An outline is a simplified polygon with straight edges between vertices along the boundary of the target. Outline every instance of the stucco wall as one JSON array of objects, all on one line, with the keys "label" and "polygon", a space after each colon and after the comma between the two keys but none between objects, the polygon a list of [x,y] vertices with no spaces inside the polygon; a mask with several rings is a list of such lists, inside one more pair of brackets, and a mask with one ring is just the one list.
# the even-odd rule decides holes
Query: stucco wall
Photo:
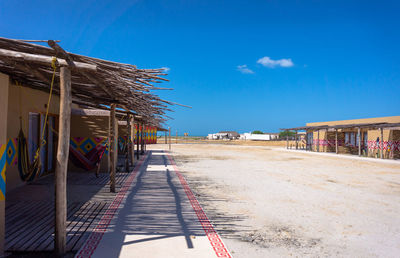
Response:
[{"label": "stucco wall", "polygon": [[[9,86],[8,97],[8,106],[7,129],[7,139],[17,139],[20,128],[20,115],[22,118],[22,128],[25,135],[28,139],[29,116],[29,112],[41,113],[45,113],[49,94],[41,91],[35,90],[25,87],[18,86],[12,81]],[[17,165],[9,165],[7,168],[7,192],[24,183],[20,178]],[[59,97],[53,94],[49,109],[49,114],[59,115]]]},{"label": "stucco wall", "polygon": [[[86,137],[92,138],[96,137],[101,138],[108,140],[109,136],[109,116],[85,116],[71,115],[71,138],[79,137],[88,138]],[[105,173],[109,171],[109,166],[108,155],[109,154],[105,153],[101,161],[100,166],[100,172]],[[69,171],[80,172],[87,172],[82,169],[77,167],[71,162],[69,162]]]}]

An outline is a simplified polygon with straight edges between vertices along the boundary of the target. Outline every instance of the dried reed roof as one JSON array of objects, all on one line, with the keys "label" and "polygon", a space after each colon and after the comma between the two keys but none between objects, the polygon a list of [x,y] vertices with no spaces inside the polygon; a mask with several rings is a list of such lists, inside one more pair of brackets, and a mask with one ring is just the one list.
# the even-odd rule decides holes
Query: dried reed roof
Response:
[{"label": "dried reed roof", "polygon": [[[168,80],[160,76],[166,76],[164,69],[139,69],[134,65],[113,62],[66,52],[53,41],[48,41],[49,47],[6,38],[0,38],[0,71],[10,76],[12,80],[16,80],[25,86],[42,91],[49,92],[51,78],[53,70],[49,62],[53,56],[57,57],[59,66],[69,66],[71,70],[71,81],[73,102],[85,106],[107,109],[106,105],[114,104],[129,111],[133,111],[148,123],[157,126],[166,120],[165,112],[169,106],[176,103],[163,100],[150,91],[163,88],[154,87],[153,84]],[[54,94],[59,94],[59,69],[57,69],[54,90]]]}]

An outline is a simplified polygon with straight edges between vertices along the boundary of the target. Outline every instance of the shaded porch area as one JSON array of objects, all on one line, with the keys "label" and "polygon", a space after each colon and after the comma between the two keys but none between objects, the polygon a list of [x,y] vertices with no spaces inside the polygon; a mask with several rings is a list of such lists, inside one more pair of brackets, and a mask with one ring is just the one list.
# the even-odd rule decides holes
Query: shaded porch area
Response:
[{"label": "shaded porch area", "polygon": [[[49,256],[54,255],[54,221],[55,216],[54,211],[54,175],[52,174],[20,187],[10,192],[9,196],[6,202],[6,233],[5,246],[6,252],[49,252]],[[67,214],[66,229],[67,233],[66,246],[66,252],[77,251],[82,245],[91,231],[103,215],[117,194],[130,173],[124,172],[118,172],[115,177],[116,193],[110,192],[110,177],[108,173],[100,173],[98,177],[93,173],[69,172],[67,176]]]}]

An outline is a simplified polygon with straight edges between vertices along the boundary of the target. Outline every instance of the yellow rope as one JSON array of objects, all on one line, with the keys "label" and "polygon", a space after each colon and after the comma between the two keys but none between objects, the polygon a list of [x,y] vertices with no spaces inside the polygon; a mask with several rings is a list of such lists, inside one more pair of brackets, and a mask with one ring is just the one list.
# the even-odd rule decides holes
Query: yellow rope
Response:
[{"label": "yellow rope", "polygon": [[49,110],[51,100],[53,89],[54,82],[57,66],[56,67],[57,58],[53,56],[52,59],[51,67],[53,68],[53,73],[50,88],[49,96],[47,104],[45,117],[42,131],[40,141],[39,147],[36,152],[35,157],[36,160],[39,157],[41,148],[43,146],[47,143],[46,142],[44,138],[45,137],[44,135],[46,127]]}]

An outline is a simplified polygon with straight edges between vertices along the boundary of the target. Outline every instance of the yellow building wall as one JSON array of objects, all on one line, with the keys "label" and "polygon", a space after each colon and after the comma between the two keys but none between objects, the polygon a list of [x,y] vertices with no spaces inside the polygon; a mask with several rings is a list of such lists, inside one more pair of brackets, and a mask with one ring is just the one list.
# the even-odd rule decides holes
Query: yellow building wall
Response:
[{"label": "yellow building wall", "polygon": [[[85,116],[71,115],[71,138],[77,137],[88,138],[93,138],[95,137],[102,138],[108,141],[109,135],[109,116]],[[100,165],[100,172],[105,173],[109,171],[109,161],[107,151],[103,156]],[[82,172],[87,172],[81,168],[77,167],[71,162],[69,162],[69,171]]]},{"label": "yellow building wall", "polygon": [[[25,87],[18,86],[13,82],[10,81],[8,95],[8,105],[7,128],[7,138],[8,140],[17,138],[20,130],[20,115],[22,118],[22,128],[26,138],[28,138],[29,132],[29,112],[41,113],[45,113],[48,100],[49,94],[45,92],[32,89]],[[7,192],[25,183],[20,178],[17,165],[11,165],[7,166]],[[49,109],[49,113],[57,115],[59,114],[59,97],[53,94]]]}]

